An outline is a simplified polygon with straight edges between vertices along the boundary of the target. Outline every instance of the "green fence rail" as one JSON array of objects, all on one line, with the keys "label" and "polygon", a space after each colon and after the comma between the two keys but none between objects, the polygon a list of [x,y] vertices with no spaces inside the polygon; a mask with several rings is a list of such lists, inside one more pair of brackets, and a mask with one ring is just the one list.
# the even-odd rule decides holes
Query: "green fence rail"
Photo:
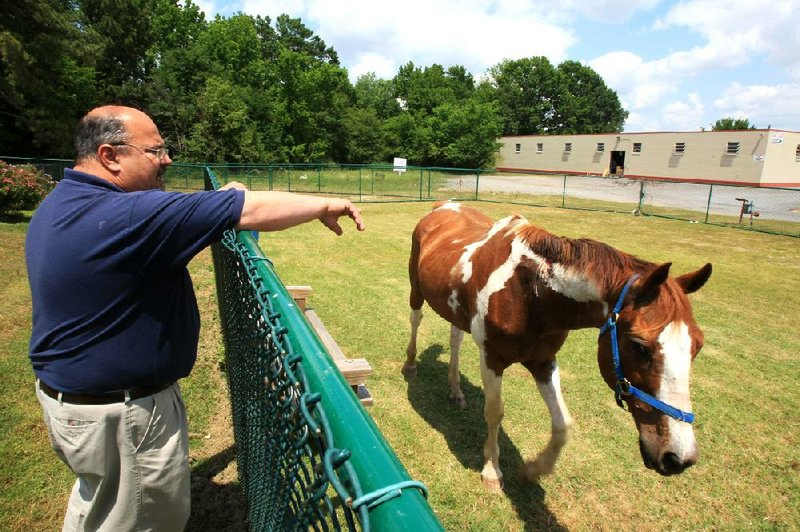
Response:
[{"label": "green fence rail", "polygon": [[[374,530],[386,531],[443,529],[427,502],[427,488],[412,480],[342,375],[249,232],[228,231],[220,244],[212,245],[231,399],[239,478],[247,503],[250,530]],[[207,188],[220,186],[212,170],[206,170]]]}]

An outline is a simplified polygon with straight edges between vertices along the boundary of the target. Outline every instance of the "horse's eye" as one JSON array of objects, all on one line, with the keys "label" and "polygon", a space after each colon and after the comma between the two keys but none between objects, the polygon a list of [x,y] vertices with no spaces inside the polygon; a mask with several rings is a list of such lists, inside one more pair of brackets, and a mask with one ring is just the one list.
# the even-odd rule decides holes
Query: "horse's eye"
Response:
[{"label": "horse's eye", "polygon": [[641,359],[650,360],[652,357],[652,353],[648,347],[638,342],[634,341],[632,343],[634,350]]}]

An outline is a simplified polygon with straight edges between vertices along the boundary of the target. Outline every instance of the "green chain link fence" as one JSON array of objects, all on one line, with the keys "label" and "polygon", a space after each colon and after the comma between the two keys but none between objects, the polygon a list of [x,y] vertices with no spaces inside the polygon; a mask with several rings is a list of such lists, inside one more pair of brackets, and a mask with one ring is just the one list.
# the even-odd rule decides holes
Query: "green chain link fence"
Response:
[{"label": "green chain link fence", "polygon": [[[252,190],[272,190],[340,195],[359,202],[424,201],[450,199],[506,202],[524,205],[593,210],[663,217],[789,236],[800,237],[800,188],[771,188],[649,180],[635,180],[627,178],[552,174],[545,175],[500,173],[482,169],[414,167],[397,168],[391,165],[352,165],[320,163],[312,164],[209,164],[221,182],[240,181]],[[202,170],[207,164],[174,163],[166,173],[167,185],[172,190],[203,190]],[[35,164],[57,179],[61,179],[63,168],[71,165],[71,160],[0,158],[10,162]]]},{"label": "green chain link fence", "polygon": [[[616,177],[561,175],[514,175],[473,169],[408,167],[401,173],[391,166],[369,165],[335,165],[286,164],[282,165],[213,165],[213,169],[223,182],[237,180],[254,190],[274,190],[341,195],[358,202],[427,201],[450,199],[502,202],[525,205],[601,211],[663,217],[789,236],[800,237],[800,188],[764,188],[717,184],[702,184],[670,181],[638,180]],[[169,185],[184,190],[198,190],[202,186],[190,176],[197,172],[189,165],[175,165],[170,170]]]},{"label": "green chain link fence", "polygon": [[[239,478],[247,503],[250,530],[443,530],[426,500],[427,488],[412,480],[354,394],[249,232],[227,231],[221,243],[212,246],[232,408]],[[207,188],[220,188],[213,171],[206,170]]]}]

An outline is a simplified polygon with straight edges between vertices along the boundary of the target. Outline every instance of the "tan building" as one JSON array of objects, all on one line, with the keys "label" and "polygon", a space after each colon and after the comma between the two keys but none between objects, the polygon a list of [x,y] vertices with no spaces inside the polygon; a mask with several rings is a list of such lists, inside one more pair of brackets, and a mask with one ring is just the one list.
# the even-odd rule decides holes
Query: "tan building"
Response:
[{"label": "tan building", "polygon": [[800,132],[767,129],[763,130],[634,133],[578,135],[526,135],[500,137],[501,147],[496,169],[500,171],[589,175],[623,175],[629,178],[743,185],[766,187],[800,187]]}]

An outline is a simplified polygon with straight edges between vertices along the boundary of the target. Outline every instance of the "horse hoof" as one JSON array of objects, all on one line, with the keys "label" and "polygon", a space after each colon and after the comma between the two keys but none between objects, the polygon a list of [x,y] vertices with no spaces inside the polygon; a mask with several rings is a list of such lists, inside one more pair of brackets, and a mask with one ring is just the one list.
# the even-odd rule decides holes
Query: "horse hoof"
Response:
[{"label": "horse hoof", "polygon": [[416,377],[417,373],[417,369],[416,365],[404,365],[401,371],[405,378],[407,380],[411,378]]},{"label": "horse hoof", "polygon": [[498,478],[490,478],[482,477],[483,485],[485,490],[490,493],[503,493],[503,482],[502,477]]},{"label": "horse hoof", "polygon": [[527,461],[524,467],[524,476],[528,481],[533,482],[538,482],[541,477],[547,475],[551,473],[553,469],[543,467],[535,461]]},{"label": "horse hoof", "polygon": [[466,401],[463,395],[459,397],[451,397],[450,399],[453,404],[457,407],[462,410],[466,409]]}]

